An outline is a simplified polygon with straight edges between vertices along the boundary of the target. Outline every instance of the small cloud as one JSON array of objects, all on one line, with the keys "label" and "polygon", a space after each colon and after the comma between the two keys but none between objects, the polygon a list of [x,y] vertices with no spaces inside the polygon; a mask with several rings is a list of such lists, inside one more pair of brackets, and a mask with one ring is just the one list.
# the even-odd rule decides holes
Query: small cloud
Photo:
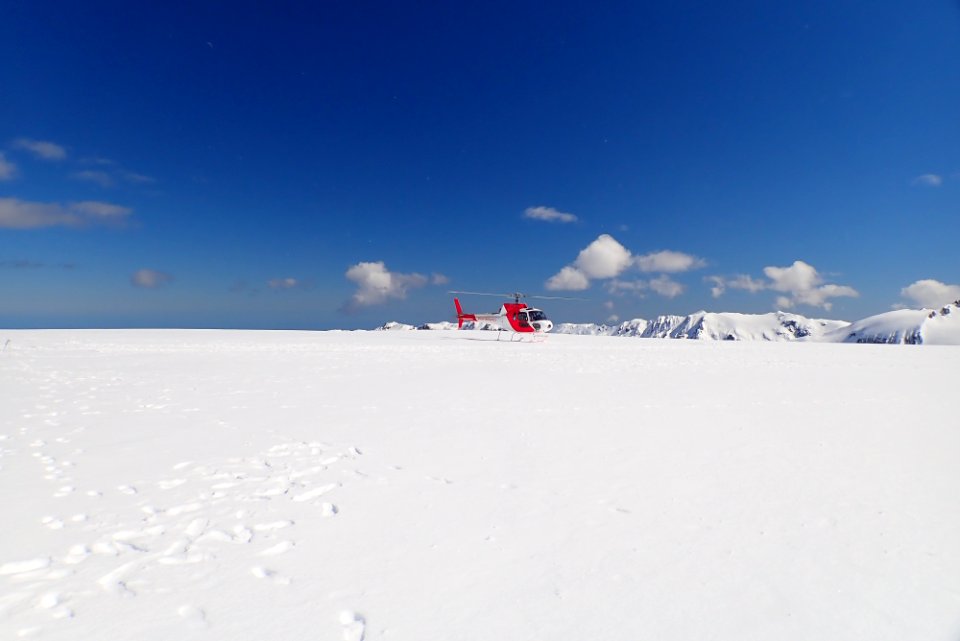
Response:
[{"label": "small cloud", "polygon": [[936,174],[924,174],[919,176],[918,176],[911,181],[911,184],[915,186],[921,186],[938,187],[942,185],[943,181],[943,176]]},{"label": "small cloud", "polygon": [[296,288],[299,284],[297,279],[290,277],[285,278],[270,279],[267,284],[270,288],[280,290]]},{"label": "small cloud", "polygon": [[450,281],[449,277],[441,273],[436,273],[436,272],[431,275],[431,284],[436,285],[444,285],[449,283]]},{"label": "small cloud", "polygon": [[924,308],[935,308],[960,299],[960,285],[949,285],[933,279],[924,279],[917,281],[901,290],[901,295]]},{"label": "small cloud", "polygon": [[647,272],[659,272],[670,273],[683,272],[703,267],[707,264],[703,259],[680,252],[665,250],[635,257],[635,262],[640,271]]},{"label": "small cloud", "polygon": [[158,288],[172,281],[173,277],[167,273],[151,269],[144,268],[137,271],[132,275],[131,280],[132,285],[142,288],[153,289]]},{"label": "small cloud", "polygon": [[830,310],[833,304],[828,299],[838,297],[856,297],[860,294],[853,288],[848,286],[831,284],[822,284],[823,280],[815,268],[803,261],[798,260],[788,267],[769,266],[764,268],[764,273],[770,280],[768,288],[772,290],[789,294],[789,296],[779,296],[776,302],[777,306],[783,309],[788,309],[797,304],[804,304]]},{"label": "small cloud", "polygon": [[607,301],[603,303],[604,308],[608,310],[613,310],[615,305],[613,301],[611,300],[612,301]]},{"label": "small cloud", "polygon": [[343,307],[344,311],[355,311],[361,308],[384,303],[389,299],[405,299],[409,290],[425,286],[430,281],[426,276],[416,273],[407,274],[390,272],[383,261],[375,262],[361,262],[349,268],[345,274],[346,278],[357,285],[357,290]]},{"label": "small cloud", "polygon": [[551,207],[540,206],[526,208],[523,217],[526,218],[548,222],[569,223],[576,222],[578,219],[576,215],[569,213],[561,212]]},{"label": "small cloud", "polygon": [[619,316],[615,314],[611,314],[607,319],[608,324],[609,323],[614,323],[619,322],[620,318]]},{"label": "small cloud", "polygon": [[45,160],[59,161],[64,159],[68,156],[65,148],[57,144],[47,141],[41,141],[25,138],[19,138],[12,143],[13,148],[26,151],[38,158]]},{"label": "small cloud", "polygon": [[14,179],[17,175],[17,168],[15,164],[7,160],[3,152],[0,152],[0,181],[6,181]]},{"label": "small cloud", "polygon": [[109,188],[114,186],[115,184],[114,178],[108,173],[104,171],[94,170],[83,170],[70,174],[73,179],[94,183],[104,188]]},{"label": "small cloud", "polygon": [[658,294],[667,298],[674,298],[683,293],[685,288],[682,284],[678,283],[664,273],[648,282],[648,287]]}]

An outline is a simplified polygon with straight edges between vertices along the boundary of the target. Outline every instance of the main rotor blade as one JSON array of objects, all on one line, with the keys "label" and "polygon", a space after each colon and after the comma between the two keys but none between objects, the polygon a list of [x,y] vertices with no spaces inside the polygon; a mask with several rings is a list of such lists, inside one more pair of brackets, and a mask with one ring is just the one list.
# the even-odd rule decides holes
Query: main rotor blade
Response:
[{"label": "main rotor blade", "polygon": [[535,295],[527,295],[526,298],[531,298],[547,300],[554,300],[577,301],[589,301],[590,299],[574,297],[551,296]]},{"label": "main rotor blade", "polygon": [[492,296],[504,298],[509,298],[514,296],[514,294],[490,293],[483,292],[461,291],[448,291],[449,294],[464,294],[471,295]]},{"label": "main rotor blade", "polygon": [[457,294],[476,295],[518,299],[521,298],[532,298],[546,300],[584,301],[589,301],[589,299],[573,297],[553,296],[531,295],[518,292],[508,293],[492,293],[484,292],[462,291],[448,291],[449,294]]}]

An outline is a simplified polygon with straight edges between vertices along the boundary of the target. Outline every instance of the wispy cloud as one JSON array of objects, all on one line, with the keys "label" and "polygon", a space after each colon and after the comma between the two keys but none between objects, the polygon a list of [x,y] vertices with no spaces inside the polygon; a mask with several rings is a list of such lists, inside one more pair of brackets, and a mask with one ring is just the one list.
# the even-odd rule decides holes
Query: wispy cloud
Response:
[{"label": "wispy cloud", "polygon": [[66,149],[60,145],[47,141],[42,141],[26,138],[19,138],[14,140],[11,146],[16,149],[27,151],[36,157],[45,160],[57,161],[67,159],[67,154]]},{"label": "wispy cloud", "polygon": [[77,180],[94,183],[104,188],[109,188],[115,186],[115,180],[108,172],[96,170],[83,170],[72,173],[71,177]]},{"label": "wispy cloud", "polygon": [[349,268],[345,274],[346,278],[357,285],[357,289],[344,306],[344,311],[355,311],[361,308],[384,303],[390,299],[405,299],[409,290],[425,286],[429,281],[428,277],[417,273],[406,274],[389,271],[382,260],[375,262],[361,262]]},{"label": "wispy cloud", "polygon": [[[592,280],[617,279],[631,268],[644,272],[675,273],[699,268],[705,265],[705,261],[695,256],[676,251],[664,250],[636,256],[609,234],[602,234],[581,251],[573,263],[564,267],[556,274],[546,281],[545,287],[550,290],[583,290],[588,288]],[[650,284],[654,281],[634,281],[633,290],[638,289],[636,283],[643,283],[643,289],[649,288],[654,291],[671,297],[677,295],[677,286],[681,292],[684,287],[678,283],[661,279],[652,279],[658,281],[656,288]],[[623,291],[625,281],[615,281],[609,284],[613,291]]]},{"label": "wispy cloud", "polygon": [[911,184],[915,185],[933,187],[938,187],[942,185],[943,181],[942,175],[932,174],[925,174],[918,176],[912,180]]},{"label": "wispy cloud", "polygon": [[24,259],[13,259],[11,260],[0,260],[0,268],[9,269],[35,269],[44,267],[44,264],[40,262]]},{"label": "wispy cloud", "polygon": [[715,275],[705,277],[705,281],[712,282],[711,293],[714,298],[718,298],[724,294],[727,288],[745,290],[751,293],[755,293],[767,288],[768,283],[760,279],[755,279],[748,275],[744,274],[738,274],[731,278]]},{"label": "wispy cloud", "polygon": [[131,284],[139,288],[156,289],[173,281],[172,275],[158,270],[144,268],[135,272],[131,278]]},{"label": "wispy cloud", "polygon": [[901,290],[901,296],[925,308],[935,308],[950,302],[960,300],[960,285],[951,285],[932,279],[923,279],[915,282]]},{"label": "wispy cloud", "polygon": [[134,172],[126,171],[122,171],[120,174],[123,179],[130,184],[139,185],[144,185],[155,184],[158,180],[150,176]]},{"label": "wispy cloud", "polygon": [[77,266],[72,263],[62,263],[54,265],[49,265],[42,262],[26,259],[8,259],[6,260],[0,260],[0,269],[12,269],[16,270],[25,269],[39,269],[51,267],[66,270],[74,270]]},{"label": "wispy cloud", "polygon": [[0,151],[0,181],[6,181],[11,180],[17,176],[17,166],[13,163],[6,159],[4,153]]},{"label": "wispy cloud", "polygon": [[91,224],[116,224],[125,220],[133,212],[130,208],[99,201],[86,201],[66,204],[26,201],[14,198],[0,198],[0,228],[13,229],[35,229],[53,227],[79,227]]},{"label": "wispy cloud", "polygon": [[268,287],[272,289],[280,290],[296,288],[301,283],[295,278],[288,277],[284,278],[278,278],[272,279],[267,282]]},{"label": "wispy cloud", "polygon": [[95,218],[105,220],[115,220],[124,219],[132,213],[132,209],[127,207],[117,205],[101,201],[82,201],[69,204],[71,210],[85,215],[91,218]]},{"label": "wispy cloud", "polygon": [[576,215],[569,213],[559,211],[554,208],[545,206],[528,207],[524,212],[524,218],[548,222],[567,223],[576,222],[578,219]]},{"label": "wispy cloud", "polygon": [[450,278],[443,274],[434,272],[436,273],[431,274],[431,284],[436,285],[444,285],[450,283]]}]

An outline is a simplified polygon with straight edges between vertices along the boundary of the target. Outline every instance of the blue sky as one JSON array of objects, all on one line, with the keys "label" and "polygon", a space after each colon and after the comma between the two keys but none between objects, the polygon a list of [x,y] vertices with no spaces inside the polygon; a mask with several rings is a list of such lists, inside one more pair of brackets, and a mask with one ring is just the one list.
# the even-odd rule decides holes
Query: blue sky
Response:
[{"label": "blue sky", "polygon": [[[952,0],[776,3],[732,2],[528,3],[277,3],[210,3],[198,8],[175,3],[8,2],[0,28],[0,326],[366,328],[393,319],[416,323],[452,317],[449,289],[532,292],[588,298],[545,306],[557,321],[599,321],[705,310],[764,312],[780,307],[811,316],[855,319],[903,305],[916,307],[960,294],[960,72],[960,4]],[[484,312],[498,301],[474,297],[467,306]]]}]

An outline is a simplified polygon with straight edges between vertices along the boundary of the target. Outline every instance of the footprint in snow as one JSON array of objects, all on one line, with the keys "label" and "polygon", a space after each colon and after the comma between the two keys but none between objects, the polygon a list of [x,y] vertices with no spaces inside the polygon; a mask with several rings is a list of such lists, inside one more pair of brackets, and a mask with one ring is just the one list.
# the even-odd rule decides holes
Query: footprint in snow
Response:
[{"label": "footprint in snow", "polygon": [[251,574],[258,579],[272,579],[275,584],[282,585],[289,585],[291,580],[278,574],[273,570],[260,566],[255,566],[251,568]]},{"label": "footprint in snow", "polygon": [[206,613],[202,608],[189,604],[181,605],[177,610],[177,614],[186,622],[196,627],[202,626],[206,624]]},{"label": "footprint in snow", "polygon": [[363,641],[365,633],[365,628],[366,622],[364,617],[359,613],[349,610],[343,610],[339,616],[339,621],[343,627],[343,635],[344,641]]}]

